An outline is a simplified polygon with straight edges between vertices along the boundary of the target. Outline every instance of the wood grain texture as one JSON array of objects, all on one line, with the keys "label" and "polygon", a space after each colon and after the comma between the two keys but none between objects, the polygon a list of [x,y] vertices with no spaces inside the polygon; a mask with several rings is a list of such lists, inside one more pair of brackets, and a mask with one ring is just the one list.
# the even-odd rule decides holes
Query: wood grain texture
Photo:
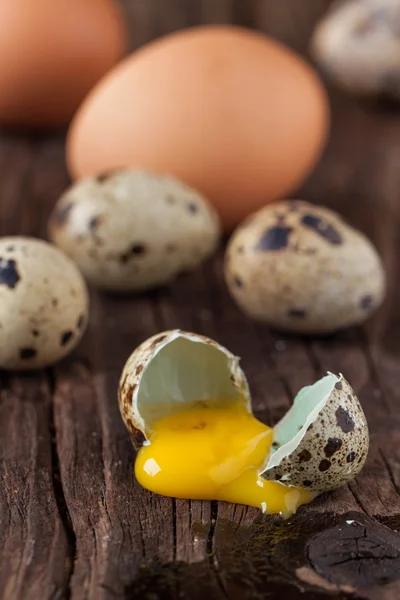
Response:
[{"label": "wood grain texture", "polygon": [[[277,598],[316,600],[329,597],[397,600],[400,595],[400,417],[400,373],[399,264],[400,112],[387,107],[363,104],[331,90],[333,124],[330,142],[319,166],[297,195],[336,209],[372,238],[383,257],[389,278],[389,294],[381,311],[367,326],[315,341],[279,335],[246,319],[229,298],[222,277],[222,251],[197,272],[181,278],[171,286],[139,297],[121,298],[92,293],[90,329],[75,354],[51,371],[25,376],[0,374],[0,600],[163,599],[240,599]],[[224,503],[177,500],[160,497],[142,490],[133,477],[134,453],[118,411],[116,396],[119,375],[126,358],[138,343],[161,329],[179,327],[211,335],[242,357],[242,364],[250,383],[256,415],[272,425],[281,417],[296,392],[328,369],[348,377],[364,406],[371,429],[371,451],[365,468],[355,482],[304,507],[289,521],[263,516],[255,509]],[[200,23],[234,22],[260,29],[305,53],[311,29],[330,2],[326,0],[158,0],[126,0],[123,5],[132,30],[132,48],[172,30]],[[9,135],[0,136],[0,234],[25,234],[46,237],[46,223],[51,207],[68,184],[62,137]]]}]

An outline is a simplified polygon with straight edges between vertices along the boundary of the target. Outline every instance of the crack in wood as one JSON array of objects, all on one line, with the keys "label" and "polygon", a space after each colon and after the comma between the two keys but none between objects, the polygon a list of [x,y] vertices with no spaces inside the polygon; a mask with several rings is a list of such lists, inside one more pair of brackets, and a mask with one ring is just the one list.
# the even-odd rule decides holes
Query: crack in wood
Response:
[{"label": "crack in wood", "polygon": [[225,598],[228,598],[228,596],[221,573],[219,567],[218,559],[217,554],[215,547],[215,541],[214,536],[217,523],[218,519],[218,501],[211,501],[211,521],[209,530],[207,538],[206,550],[206,554],[209,562],[210,567],[214,573],[218,587]]},{"label": "crack in wood", "polygon": [[400,496],[400,489],[395,480],[395,478],[391,468],[388,460],[384,453],[384,452],[380,447],[378,450],[389,476],[391,482],[396,493]]},{"label": "crack in wood", "polygon": [[60,466],[60,462],[57,445],[57,437],[56,426],[54,416],[54,406],[53,402],[56,387],[54,372],[49,368],[46,373],[48,386],[51,397],[49,420],[49,426],[51,434],[51,451],[52,473],[52,480],[54,495],[62,524],[65,532],[67,543],[67,562],[66,564],[67,578],[65,594],[65,600],[71,599],[71,588],[70,586],[74,571],[77,548],[77,541],[64,492],[61,475]]}]

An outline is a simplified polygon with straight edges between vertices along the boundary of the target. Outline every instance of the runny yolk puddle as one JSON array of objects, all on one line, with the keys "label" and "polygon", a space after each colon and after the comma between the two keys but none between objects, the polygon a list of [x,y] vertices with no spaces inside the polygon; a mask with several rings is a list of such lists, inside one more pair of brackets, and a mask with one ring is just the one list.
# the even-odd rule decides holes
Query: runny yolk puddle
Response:
[{"label": "runny yolk puddle", "polygon": [[162,418],[153,424],[149,442],[140,449],[135,464],[135,475],[140,484],[151,491],[167,496],[190,499],[221,500],[258,507],[268,513],[280,513],[286,518],[290,516],[303,504],[311,502],[316,494],[300,488],[287,487],[277,482],[266,481],[258,475],[264,464],[273,440],[273,430],[248,413],[241,403],[230,403],[223,407],[207,406],[203,401],[184,411]]}]

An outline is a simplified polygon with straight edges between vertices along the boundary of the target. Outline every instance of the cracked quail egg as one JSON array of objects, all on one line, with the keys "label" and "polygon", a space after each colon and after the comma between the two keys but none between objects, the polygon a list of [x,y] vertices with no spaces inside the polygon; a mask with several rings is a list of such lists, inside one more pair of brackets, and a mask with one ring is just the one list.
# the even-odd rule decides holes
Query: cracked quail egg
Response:
[{"label": "cracked quail egg", "polygon": [[400,8],[399,0],[352,0],[345,2],[335,2],[326,15],[317,26],[312,38],[311,51],[316,61],[332,80],[351,92],[366,95],[382,95],[400,101],[400,43],[399,30]]},{"label": "cracked quail egg", "polygon": [[216,212],[201,195],[172,177],[136,170],[124,170],[82,180],[66,191],[57,203],[50,220],[49,230],[52,241],[75,261],[88,281],[98,288],[120,292],[141,291],[170,282],[181,273],[196,268],[216,249],[220,235],[220,226]]},{"label": "cracked quail egg", "polygon": [[354,478],[362,468],[367,454],[369,441],[367,424],[363,411],[350,386],[343,377],[330,374],[299,392],[292,407],[274,429],[259,421],[252,413],[250,392],[246,378],[239,365],[239,358],[210,338],[178,330],[161,332],[142,343],[129,357],[122,372],[119,389],[119,404],[122,417],[138,452],[135,464],[136,478],[143,487],[160,494],[179,498],[221,500],[259,507],[265,512],[290,516],[303,504],[311,502],[319,493],[337,488]]},{"label": "cracked quail egg", "polygon": [[361,233],[349,225],[336,213],[331,210],[302,201],[291,200],[270,205],[255,213],[236,230],[229,241],[225,257],[225,278],[231,294],[243,311],[254,319],[265,322],[278,329],[307,334],[324,334],[363,322],[377,309],[383,300],[385,292],[385,273],[380,257],[370,241]]},{"label": "cracked quail egg", "polygon": [[80,341],[88,321],[88,296],[85,283],[79,271],[71,260],[56,248],[45,242],[37,239],[17,236],[0,238],[0,367],[11,370],[31,370],[51,365],[67,355]]}]

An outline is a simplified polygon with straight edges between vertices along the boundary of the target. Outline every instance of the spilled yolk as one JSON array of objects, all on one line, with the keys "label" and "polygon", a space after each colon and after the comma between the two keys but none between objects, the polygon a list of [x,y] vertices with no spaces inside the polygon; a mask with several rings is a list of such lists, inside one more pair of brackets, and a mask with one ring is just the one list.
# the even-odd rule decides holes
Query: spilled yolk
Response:
[{"label": "spilled yolk", "polygon": [[222,407],[209,406],[202,402],[182,412],[165,417],[154,423],[149,441],[138,453],[135,465],[135,476],[143,487],[162,495],[188,499],[221,500],[258,507],[264,512],[281,514],[285,517],[292,515],[300,505],[310,502],[316,495],[301,488],[287,487],[277,482],[267,481],[259,477],[273,440],[273,430],[259,421],[244,408],[242,403],[231,403]]}]

